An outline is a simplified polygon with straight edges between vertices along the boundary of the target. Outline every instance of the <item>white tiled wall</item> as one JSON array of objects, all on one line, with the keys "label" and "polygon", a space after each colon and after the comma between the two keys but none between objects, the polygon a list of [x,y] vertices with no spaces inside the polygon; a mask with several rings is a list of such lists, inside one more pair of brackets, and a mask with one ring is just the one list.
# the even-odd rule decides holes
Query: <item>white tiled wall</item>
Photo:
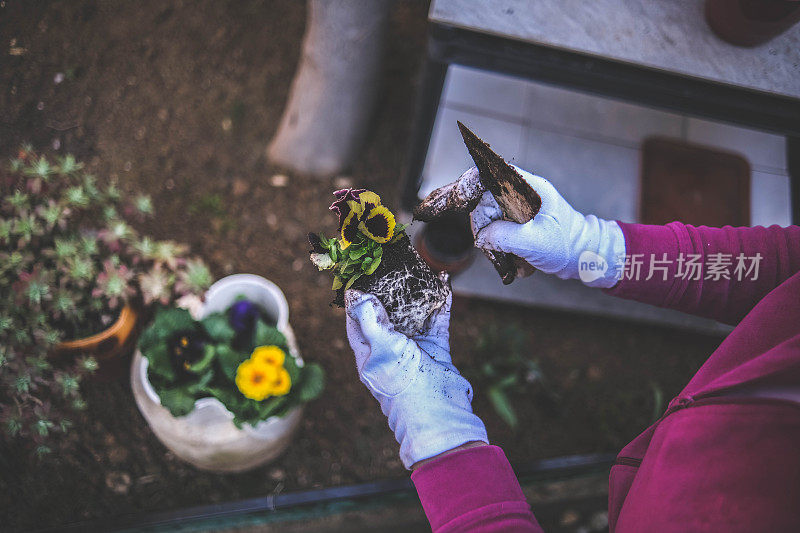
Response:
[{"label": "white tiled wall", "polygon": [[433,131],[423,174],[424,178],[419,197],[423,197],[435,189],[458,178],[464,171],[474,165],[464,144],[457,126],[458,119],[476,132],[489,132],[481,133],[497,152],[502,154],[507,161],[519,164],[522,148],[524,128],[521,124],[506,121],[492,116],[453,109],[441,105]]},{"label": "white tiled wall", "polygon": [[701,144],[705,144],[740,153],[747,158],[754,170],[762,171],[786,175],[786,146],[785,137],[733,126],[726,124],[688,117],[687,134],[687,140]]},{"label": "white tiled wall", "polygon": [[638,195],[638,179],[639,155],[638,150],[620,145],[531,128],[527,128],[521,167],[549,179],[574,208],[583,213],[591,213],[604,218],[621,220],[631,222],[635,221]]},{"label": "white tiled wall", "polygon": [[[459,66],[450,66],[424,169],[421,196],[455,179],[473,164],[461,139],[456,120],[462,121],[507,160],[550,179],[564,196],[577,210],[606,218],[636,222],[638,209],[640,144],[644,138],[656,134],[718,147],[745,155],[752,167],[751,221],[753,225],[791,224],[789,182],[786,169],[785,141],[782,137],[710,121],[697,119],[618,101]],[[642,319],[703,329],[720,329],[715,323],[610,297],[599,291],[540,274],[504,288],[488,262],[481,255],[468,270],[453,280],[457,292],[551,307]]]},{"label": "white tiled wall", "polygon": [[644,107],[541,84],[528,83],[528,102],[527,115],[533,128],[544,129],[638,149],[638,145],[644,137],[657,134],[680,137],[683,125],[683,116],[654,110]]},{"label": "white tiled wall", "polygon": [[790,186],[788,177],[784,174],[776,174],[754,170],[751,173],[751,225],[768,226],[774,224],[785,226],[792,224],[791,217]]},{"label": "white tiled wall", "polygon": [[425,165],[421,196],[456,178],[472,164],[455,122],[462,121],[508,160],[530,171],[541,174],[555,183],[563,195],[579,210],[626,221],[636,221],[639,186],[639,150],[642,140],[651,135],[661,135],[717,147],[741,154],[750,162],[752,169],[752,225],[788,224],[790,220],[789,185],[786,167],[785,141],[783,137],[711,121],[698,119],[510,77],[458,66],[450,66]]}]

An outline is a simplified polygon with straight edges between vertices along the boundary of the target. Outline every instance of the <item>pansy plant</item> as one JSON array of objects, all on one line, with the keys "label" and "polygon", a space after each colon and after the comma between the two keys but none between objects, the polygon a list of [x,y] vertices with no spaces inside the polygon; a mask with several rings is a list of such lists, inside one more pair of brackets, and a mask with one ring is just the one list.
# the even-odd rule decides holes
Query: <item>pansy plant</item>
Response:
[{"label": "pansy plant", "polygon": [[335,200],[329,208],[337,214],[339,220],[337,237],[327,238],[322,234],[309,234],[309,238],[314,249],[311,254],[311,260],[319,270],[332,270],[334,274],[333,291],[342,288],[349,289],[359,277],[374,274],[381,262],[384,245],[391,244],[403,237],[406,225],[397,225],[394,214],[387,208],[381,204],[381,199],[376,193],[363,189],[344,189],[334,192]]},{"label": "pansy plant", "polygon": [[223,313],[213,313],[198,321],[194,320],[186,309],[178,308],[159,308],[152,324],[140,336],[139,346],[148,363],[148,377],[164,406],[175,416],[185,415],[192,410],[197,399],[205,397],[217,398],[233,415],[236,426],[246,423],[253,425],[272,416],[284,416],[294,407],[314,399],[321,393],[324,386],[324,370],[315,363],[304,364],[293,354],[285,336],[270,323],[265,313],[260,307],[245,299],[238,299]]}]

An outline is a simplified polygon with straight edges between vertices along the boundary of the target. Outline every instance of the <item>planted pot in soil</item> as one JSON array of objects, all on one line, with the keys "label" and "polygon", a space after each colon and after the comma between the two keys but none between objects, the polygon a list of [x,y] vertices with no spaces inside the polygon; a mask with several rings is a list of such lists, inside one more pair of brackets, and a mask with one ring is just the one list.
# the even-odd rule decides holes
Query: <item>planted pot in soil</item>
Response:
[{"label": "planted pot in soil", "polygon": [[109,327],[103,331],[87,337],[61,342],[55,346],[53,353],[54,359],[65,359],[83,355],[91,355],[98,361],[98,369],[91,376],[101,381],[108,381],[117,379],[123,375],[137,340],[141,318],[141,312],[135,305],[127,304],[122,309],[116,321]]},{"label": "planted pot in soil", "polygon": [[[275,459],[289,447],[302,419],[303,405],[293,406],[284,416],[273,416],[254,424],[245,423],[238,427],[234,423],[234,414],[215,398],[205,397],[197,399],[192,410],[184,416],[173,416],[162,403],[148,376],[148,360],[137,350],[131,366],[131,385],[138,408],[159,440],[178,457],[200,469],[218,472],[240,472],[262,465]],[[288,305],[282,292],[271,282],[258,276],[247,274],[237,274],[219,280],[207,292],[203,308],[197,319],[228,309],[241,295],[260,307],[269,318],[272,325],[284,334],[290,352],[294,354],[298,366],[303,366],[294,335],[288,321]]]},{"label": "planted pot in soil", "polygon": [[445,303],[449,290],[445,275],[436,274],[415,250],[403,226],[396,226],[393,214],[381,205],[378,195],[364,190],[345,190],[334,193],[338,199],[331,208],[340,216],[339,237],[330,239],[310,233],[311,259],[319,269],[333,269],[335,297],[332,304],[344,306],[344,290],[351,288],[375,295],[386,309],[389,319],[397,331],[412,336],[421,332],[427,319]]}]

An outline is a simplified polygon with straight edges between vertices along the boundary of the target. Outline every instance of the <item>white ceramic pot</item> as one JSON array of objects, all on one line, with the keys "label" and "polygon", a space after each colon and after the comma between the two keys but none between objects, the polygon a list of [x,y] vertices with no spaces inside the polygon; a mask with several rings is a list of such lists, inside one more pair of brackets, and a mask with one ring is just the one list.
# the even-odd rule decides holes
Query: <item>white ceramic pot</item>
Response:
[{"label": "white ceramic pot", "polygon": [[[137,406],[159,440],[177,456],[199,468],[219,472],[238,472],[262,465],[277,458],[289,445],[302,417],[302,407],[295,407],[283,417],[272,417],[253,426],[246,424],[240,429],[233,424],[234,415],[215,398],[203,398],[196,401],[193,410],[185,416],[175,417],[162,405],[147,376],[147,359],[137,350],[133,359],[131,371],[131,383]],[[275,321],[279,330],[285,335],[290,349],[297,357],[299,367],[303,364],[298,351],[295,338],[288,321],[288,306],[284,296],[275,284],[259,276],[248,274],[237,274],[222,279],[211,286],[207,293],[201,316],[227,309],[240,294],[262,307]]]}]

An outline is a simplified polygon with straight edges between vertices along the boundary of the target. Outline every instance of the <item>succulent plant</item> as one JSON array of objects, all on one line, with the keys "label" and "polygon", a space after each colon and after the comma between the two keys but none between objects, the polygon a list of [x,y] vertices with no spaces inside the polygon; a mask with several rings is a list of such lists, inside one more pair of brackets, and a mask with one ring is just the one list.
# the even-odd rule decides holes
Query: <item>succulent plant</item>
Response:
[{"label": "succulent plant", "polygon": [[153,215],[153,203],[147,196],[135,196],[129,201],[113,181],[103,186],[71,154],[52,161],[34,153],[30,147],[23,147],[7,168],[0,169],[0,421],[9,435],[30,439],[39,454],[49,450],[53,434],[65,433],[72,424],[70,412],[79,411],[87,406],[80,396],[80,381],[98,367],[91,357],[55,362],[51,356],[57,343],[98,333],[110,325],[124,305],[169,305],[186,296],[200,295],[213,279],[202,260],[188,258],[185,246],[140,235],[124,218],[136,220]]}]

